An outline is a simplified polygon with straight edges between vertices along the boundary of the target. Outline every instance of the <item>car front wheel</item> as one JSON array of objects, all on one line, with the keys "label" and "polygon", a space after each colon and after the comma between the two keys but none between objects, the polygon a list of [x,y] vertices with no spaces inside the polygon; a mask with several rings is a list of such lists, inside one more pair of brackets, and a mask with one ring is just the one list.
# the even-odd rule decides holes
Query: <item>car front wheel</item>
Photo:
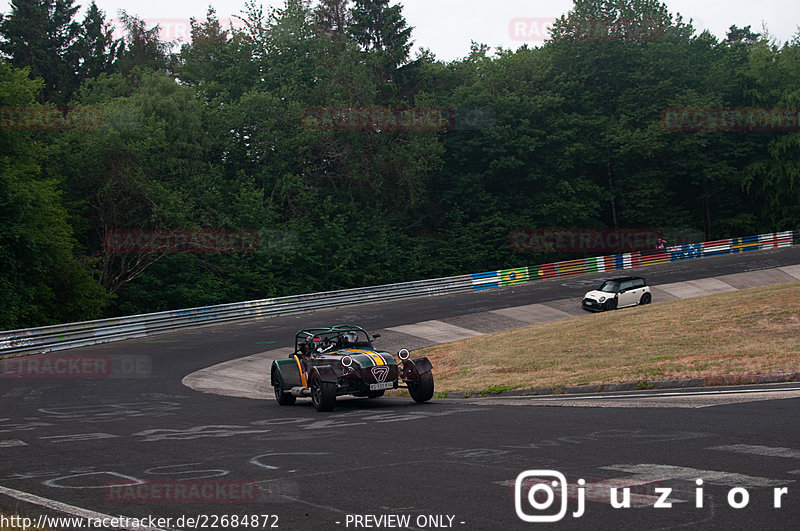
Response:
[{"label": "car front wheel", "polygon": [[274,386],[274,389],[276,400],[280,406],[287,406],[295,404],[296,398],[293,394],[283,392],[279,384]]},{"label": "car front wheel", "polygon": [[433,397],[434,389],[434,379],[431,372],[425,372],[416,379],[408,381],[408,390],[413,400],[419,403],[428,401]]},{"label": "car front wheel", "polygon": [[312,402],[316,410],[321,412],[326,411],[330,411],[335,407],[336,393],[336,387],[335,383],[327,382],[322,382],[318,376],[312,377],[310,385]]},{"label": "car front wheel", "polygon": [[275,398],[279,405],[286,406],[295,404],[296,400],[296,396],[289,393],[284,393],[283,391],[281,382],[279,378],[275,378],[276,382],[273,387],[274,387]]},{"label": "car front wheel", "polygon": [[614,298],[607,300],[605,304],[605,310],[615,310],[617,307],[617,302],[615,298]]}]

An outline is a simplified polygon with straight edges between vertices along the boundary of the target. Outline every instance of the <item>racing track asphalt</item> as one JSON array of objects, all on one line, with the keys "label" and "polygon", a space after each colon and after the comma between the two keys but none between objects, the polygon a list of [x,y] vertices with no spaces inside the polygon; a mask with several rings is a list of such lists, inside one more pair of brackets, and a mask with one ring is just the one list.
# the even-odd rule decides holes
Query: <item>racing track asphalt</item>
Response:
[{"label": "racing track asphalt", "polygon": [[[305,400],[292,407],[278,407],[274,402],[203,394],[180,385],[185,375],[220,362],[288,345],[296,328],[350,322],[373,330],[582,295],[586,281],[604,276],[557,279],[472,293],[371,305],[182,332],[71,351],[71,355],[146,360],[146,373],[137,378],[0,379],[0,507],[35,513],[55,511],[18,500],[17,491],[111,515],[174,517],[203,514],[277,514],[280,529],[355,529],[354,517],[409,516],[412,528],[433,529],[438,521],[459,529],[527,529],[536,525],[522,522],[515,512],[514,483],[519,473],[533,468],[563,472],[571,486],[581,477],[591,484],[583,517],[567,516],[556,525],[565,528],[675,528],[680,527],[790,529],[800,520],[800,442],[798,386],[765,386],[764,391],[676,397],[628,398],[598,397],[587,402],[537,402],[533,399],[439,400],[418,406],[408,399],[340,400],[334,413],[320,415]],[[657,285],[799,264],[800,249],[790,248],[635,269]],[[212,482],[219,479],[257,483],[258,500],[230,503],[223,488],[214,503],[178,503],[141,492],[122,502],[108,487],[154,480],[168,486],[181,481]],[[602,496],[610,486],[631,487],[632,509],[613,509]],[[734,510],[728,502],[728,492],[736,487],[749,493],[748,507]],[[653,508],[660,492],[656,488],[670,489],[671,508]],[[695,506],[697,478],[704,480],[701,509]],[[774,489],[785,489],[781,509],[773,508]],[[578,508],[574,486],[566,500],[570,513]],[[523,496],[534,483],[522,482]],[[535,515],[532,505],[521,506]]]}]

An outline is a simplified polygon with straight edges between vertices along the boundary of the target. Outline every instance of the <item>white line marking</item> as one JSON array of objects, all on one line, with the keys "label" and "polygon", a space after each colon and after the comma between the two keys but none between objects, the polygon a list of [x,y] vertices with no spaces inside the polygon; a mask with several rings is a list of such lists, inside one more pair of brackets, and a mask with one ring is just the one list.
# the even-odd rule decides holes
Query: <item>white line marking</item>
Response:
[{"label": "white line marking", "polygon": [[781,480],[752,476],[730,472],[697,469],[689,467],[653,464],[638,464],[634,465],[618,464],[602,467],[603,469],[634,474],[634,477],[652,481],[683,480],[692,481],[699,478],[708,484],[721,485],[735,487],[773,487],[795,482],[791,480]]},{"label": "white line marking", "polygon": [[8,440],[0,440],[0,448],[14,447],[19,446],[28,446],[26,445],[28,444],[21,440],[15,439],[12,439]]},{"label": "white line marking", "polygon": [[716,450],[755,455],[774,457],[778,457],[800,459],[800,450],[783,447],[773,447],[754,445],[747,445],[742,444],[738,445],[725,445],[705,448],[709,450]]},{"label": "white line marking", "polygon": [[800,387],[792,388],[764,389],[740,389],[732,390],[668,392],[641,394],[643,395],[633,394],[609,395],[595,396],[585,395],[570,397],[556,397],[540,398],[529,396],[521,396],[517,397],[511,396],[502,398],[531,399],[546,401],[590,400],[597,400],[621,398],[631,399],[636,398],[666,397],[671,396],[715,395],[720,394],[732,394],[785,391],[800,391]]},{"label": "white line marking", "polygon": [[[74,516],[86,519],[99,520],[115,518],[127,518],[123,516],[116,517],[82,508],[21,491],[2,486],[0,486],[0,494],[8,496],[24,502],[29,503]],[[139,527],[135,530],[158,531],[166,531],[158,528],[144,527]],[[133,527],[126,527],[125,530],[133,530]],[[133,520],[133,518],[128,518],[128,520]]]},{"label": "white line marking", "polygon": [[53,436],[39,436],[40,439],[55,443],[66,442],[72,442],[92,440],[113,438],[120,437],[117,435],[97,432],[99,433],[84,433]]}]

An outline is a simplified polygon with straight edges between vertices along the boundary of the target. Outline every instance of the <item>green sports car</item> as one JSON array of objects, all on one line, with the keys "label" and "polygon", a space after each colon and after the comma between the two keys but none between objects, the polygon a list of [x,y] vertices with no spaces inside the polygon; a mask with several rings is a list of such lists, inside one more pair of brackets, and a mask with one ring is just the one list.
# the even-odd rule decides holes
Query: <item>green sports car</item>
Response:
[{"label": "green sports car", "polygon": [[[271,382],[279,405],[293,405],[298,397],[311,397],[314,407],[319,411],[330,411],[335,407],[336,396],[347,395],[373,398],[382,396],[387,389],[407,388],[412,398],[417,402],[426,402],[433,397],[434,383],[431,362],[424,356],[411,358],[407,349],[401,349],[397,354],[399,362],[388,352],[375,350],[370,337],[362,327],[347,325],[302,329],[296,333],[294,352],[286,359],[273,361],[271,368]],[[371,338],[378,338],[378,333]]]}]

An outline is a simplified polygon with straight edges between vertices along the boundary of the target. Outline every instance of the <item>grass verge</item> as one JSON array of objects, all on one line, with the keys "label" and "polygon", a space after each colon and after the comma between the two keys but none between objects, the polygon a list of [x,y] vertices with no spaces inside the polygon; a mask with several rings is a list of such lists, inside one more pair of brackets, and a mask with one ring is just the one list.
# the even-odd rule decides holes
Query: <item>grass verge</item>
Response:
[{"label": "grass verge", "polygon": [[560,388],[577,385],[598,385],[622,382],[640,382],[640,388],[648,388],[649,381],[744,375],[800,373],[800,282],[787,283],[624,309],[509,330],[427,348],[413,354],[428,356],[433,363],[437,394],[476,392],[484,396],[518,388]]}]

